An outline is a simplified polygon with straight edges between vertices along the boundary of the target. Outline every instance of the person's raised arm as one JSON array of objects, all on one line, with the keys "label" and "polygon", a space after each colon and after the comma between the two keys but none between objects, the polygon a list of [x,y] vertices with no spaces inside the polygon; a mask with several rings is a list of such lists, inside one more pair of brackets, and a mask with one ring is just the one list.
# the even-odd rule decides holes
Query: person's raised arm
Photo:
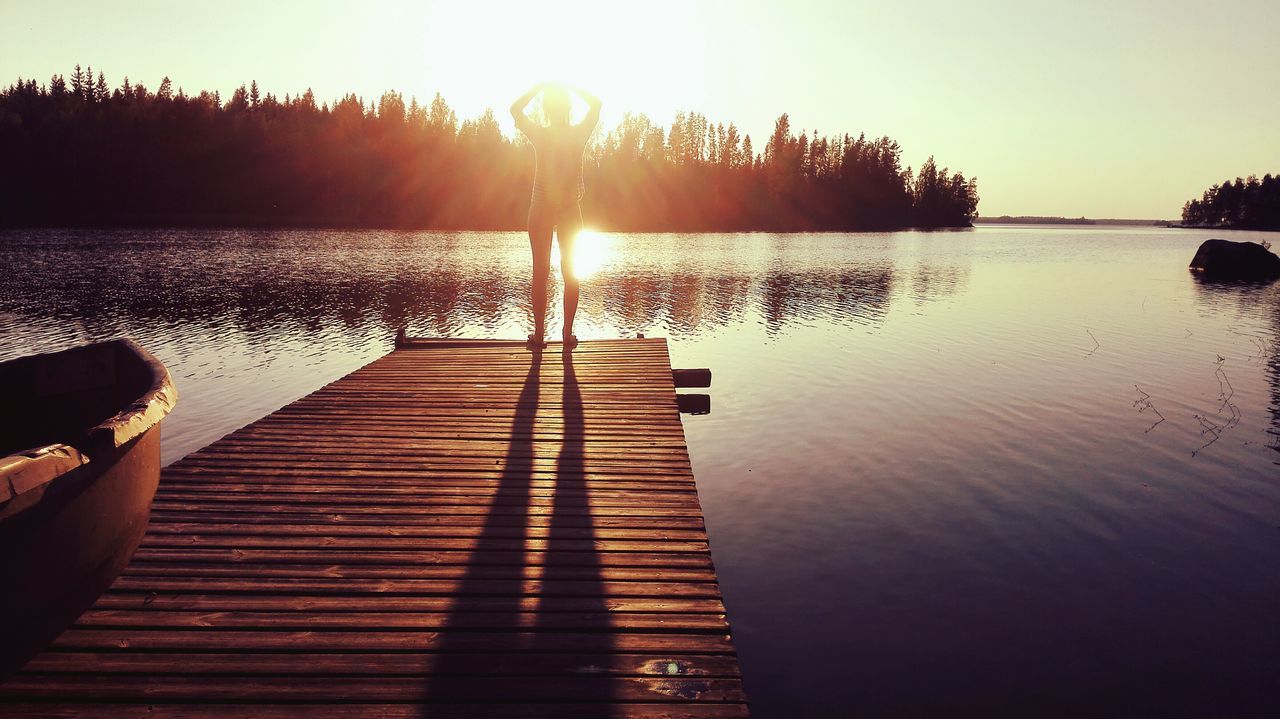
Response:
[{"label": "person's raised arm", "polygon": [[529,129],[533,127],[533,123],[525,113],[525,109],[532,100],[544,87],[544,83],[539,83],[531,88],[517,99],[509,108],[517,128],[527,135],[529,134]]},{"label": "person's raised arm", "polygon": [[581,88],[574,88],[574,91],[588,103],[588,112],[579,126],[588,132],[594,130],[599,121],[602,103],[600,99],[593,94]]}]

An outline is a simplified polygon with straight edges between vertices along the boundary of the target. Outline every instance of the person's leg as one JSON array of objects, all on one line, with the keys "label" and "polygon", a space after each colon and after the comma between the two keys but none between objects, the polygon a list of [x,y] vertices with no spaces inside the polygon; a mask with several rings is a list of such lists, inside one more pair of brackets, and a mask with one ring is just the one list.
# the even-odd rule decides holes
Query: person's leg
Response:
[{"label": "person's leg", "polygon": [[557,219],[556,238],[559,248],[562,277],[564,288],[564,326],[562,336],[566,342],[577,341],[572,330],[579,300],[579,281],[574,272],[573,261],[574,246],[583,225],[580,208],[575,202],[561,213]]},{"label": "person's leg", "polygon": [[545,332],[545,320],[547,308],[547,287],[550,268],[550,256],[552,241],[552,221],[545,209],[535,205],[531,207],[528,219],[528,231],[532,254],[532,269],[531,300],[535,327],[530,339],[542,343]]}]

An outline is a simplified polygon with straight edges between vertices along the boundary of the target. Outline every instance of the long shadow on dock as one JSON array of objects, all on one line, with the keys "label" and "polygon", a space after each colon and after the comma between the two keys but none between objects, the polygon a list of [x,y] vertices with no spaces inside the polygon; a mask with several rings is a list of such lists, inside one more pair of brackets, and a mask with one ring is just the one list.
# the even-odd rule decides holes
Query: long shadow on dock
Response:
[{"label": "long shadow on dock", "polygon": [[[570,350],[562,352],[563,381],[562,396],[563,433],[556,466],[555,494],[548,532],[542,590],[539,597],[539,631],[535,639],[535,652],[550,653],[562,651],[553,619],[566,616],[553,605],[562,595],[579,597],[572,622],[576,631],[582,632],[575,648],[583,657],[572,670],[576,675],[586,677],[578,695],[580,702],[608,702],[617,698],[615,681],[611,676],[611,652],[613,648],[610,617],[604,597],[605,590],[586,473],[585,412]],[[580,717],[612,717],[611,708],[605,703],[577,709]]]},{"label": "long shadow on dock", "polygon": [[[428,701],[434,703],[575,704],[574,717],[611,717],[610,702],[615,699],[615,681],[610,677],[612,640],[585,471],[585,416],[571,352],[563,352],[562,433],[555,467],[550,517],[536,510],[534,482],[546,479],[547,437],[555,424],[537,423],[544,352],[535,349],[516,405],[504,468],[445,626],[433,677],[428,680]],[[548,419],[554,419],[554,407],[548,407]]]}]

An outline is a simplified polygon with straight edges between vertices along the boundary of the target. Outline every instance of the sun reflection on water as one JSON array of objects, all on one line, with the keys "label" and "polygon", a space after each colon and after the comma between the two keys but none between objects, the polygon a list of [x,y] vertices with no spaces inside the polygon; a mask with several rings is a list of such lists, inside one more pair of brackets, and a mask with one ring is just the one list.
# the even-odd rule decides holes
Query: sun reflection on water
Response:
[{"label": "sun reflection on water", "polygon": [[[584,228],[578,235],[574,244],[573,267],[574,275],[580,280],[588,279],[613,263],[615,255],[615,243],[613,235]],[[552,252],[552,266],[556,268],[561,260],[558,242]]]}]

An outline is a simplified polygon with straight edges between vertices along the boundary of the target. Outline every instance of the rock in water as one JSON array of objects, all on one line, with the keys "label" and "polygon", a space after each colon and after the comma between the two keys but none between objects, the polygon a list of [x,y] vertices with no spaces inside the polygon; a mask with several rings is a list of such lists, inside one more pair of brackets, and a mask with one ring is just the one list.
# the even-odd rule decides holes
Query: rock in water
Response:
[{"label": "rock in water", "polygon": [[1190,268],[1194,271],[1202,272],[1206,278],[1224,280],[1272,280],[1280,278],[1280,258],[1258,243],[1250,242],[1238,242],[1221,239],[1209,239],[1202,243],[1190,264]]}]

